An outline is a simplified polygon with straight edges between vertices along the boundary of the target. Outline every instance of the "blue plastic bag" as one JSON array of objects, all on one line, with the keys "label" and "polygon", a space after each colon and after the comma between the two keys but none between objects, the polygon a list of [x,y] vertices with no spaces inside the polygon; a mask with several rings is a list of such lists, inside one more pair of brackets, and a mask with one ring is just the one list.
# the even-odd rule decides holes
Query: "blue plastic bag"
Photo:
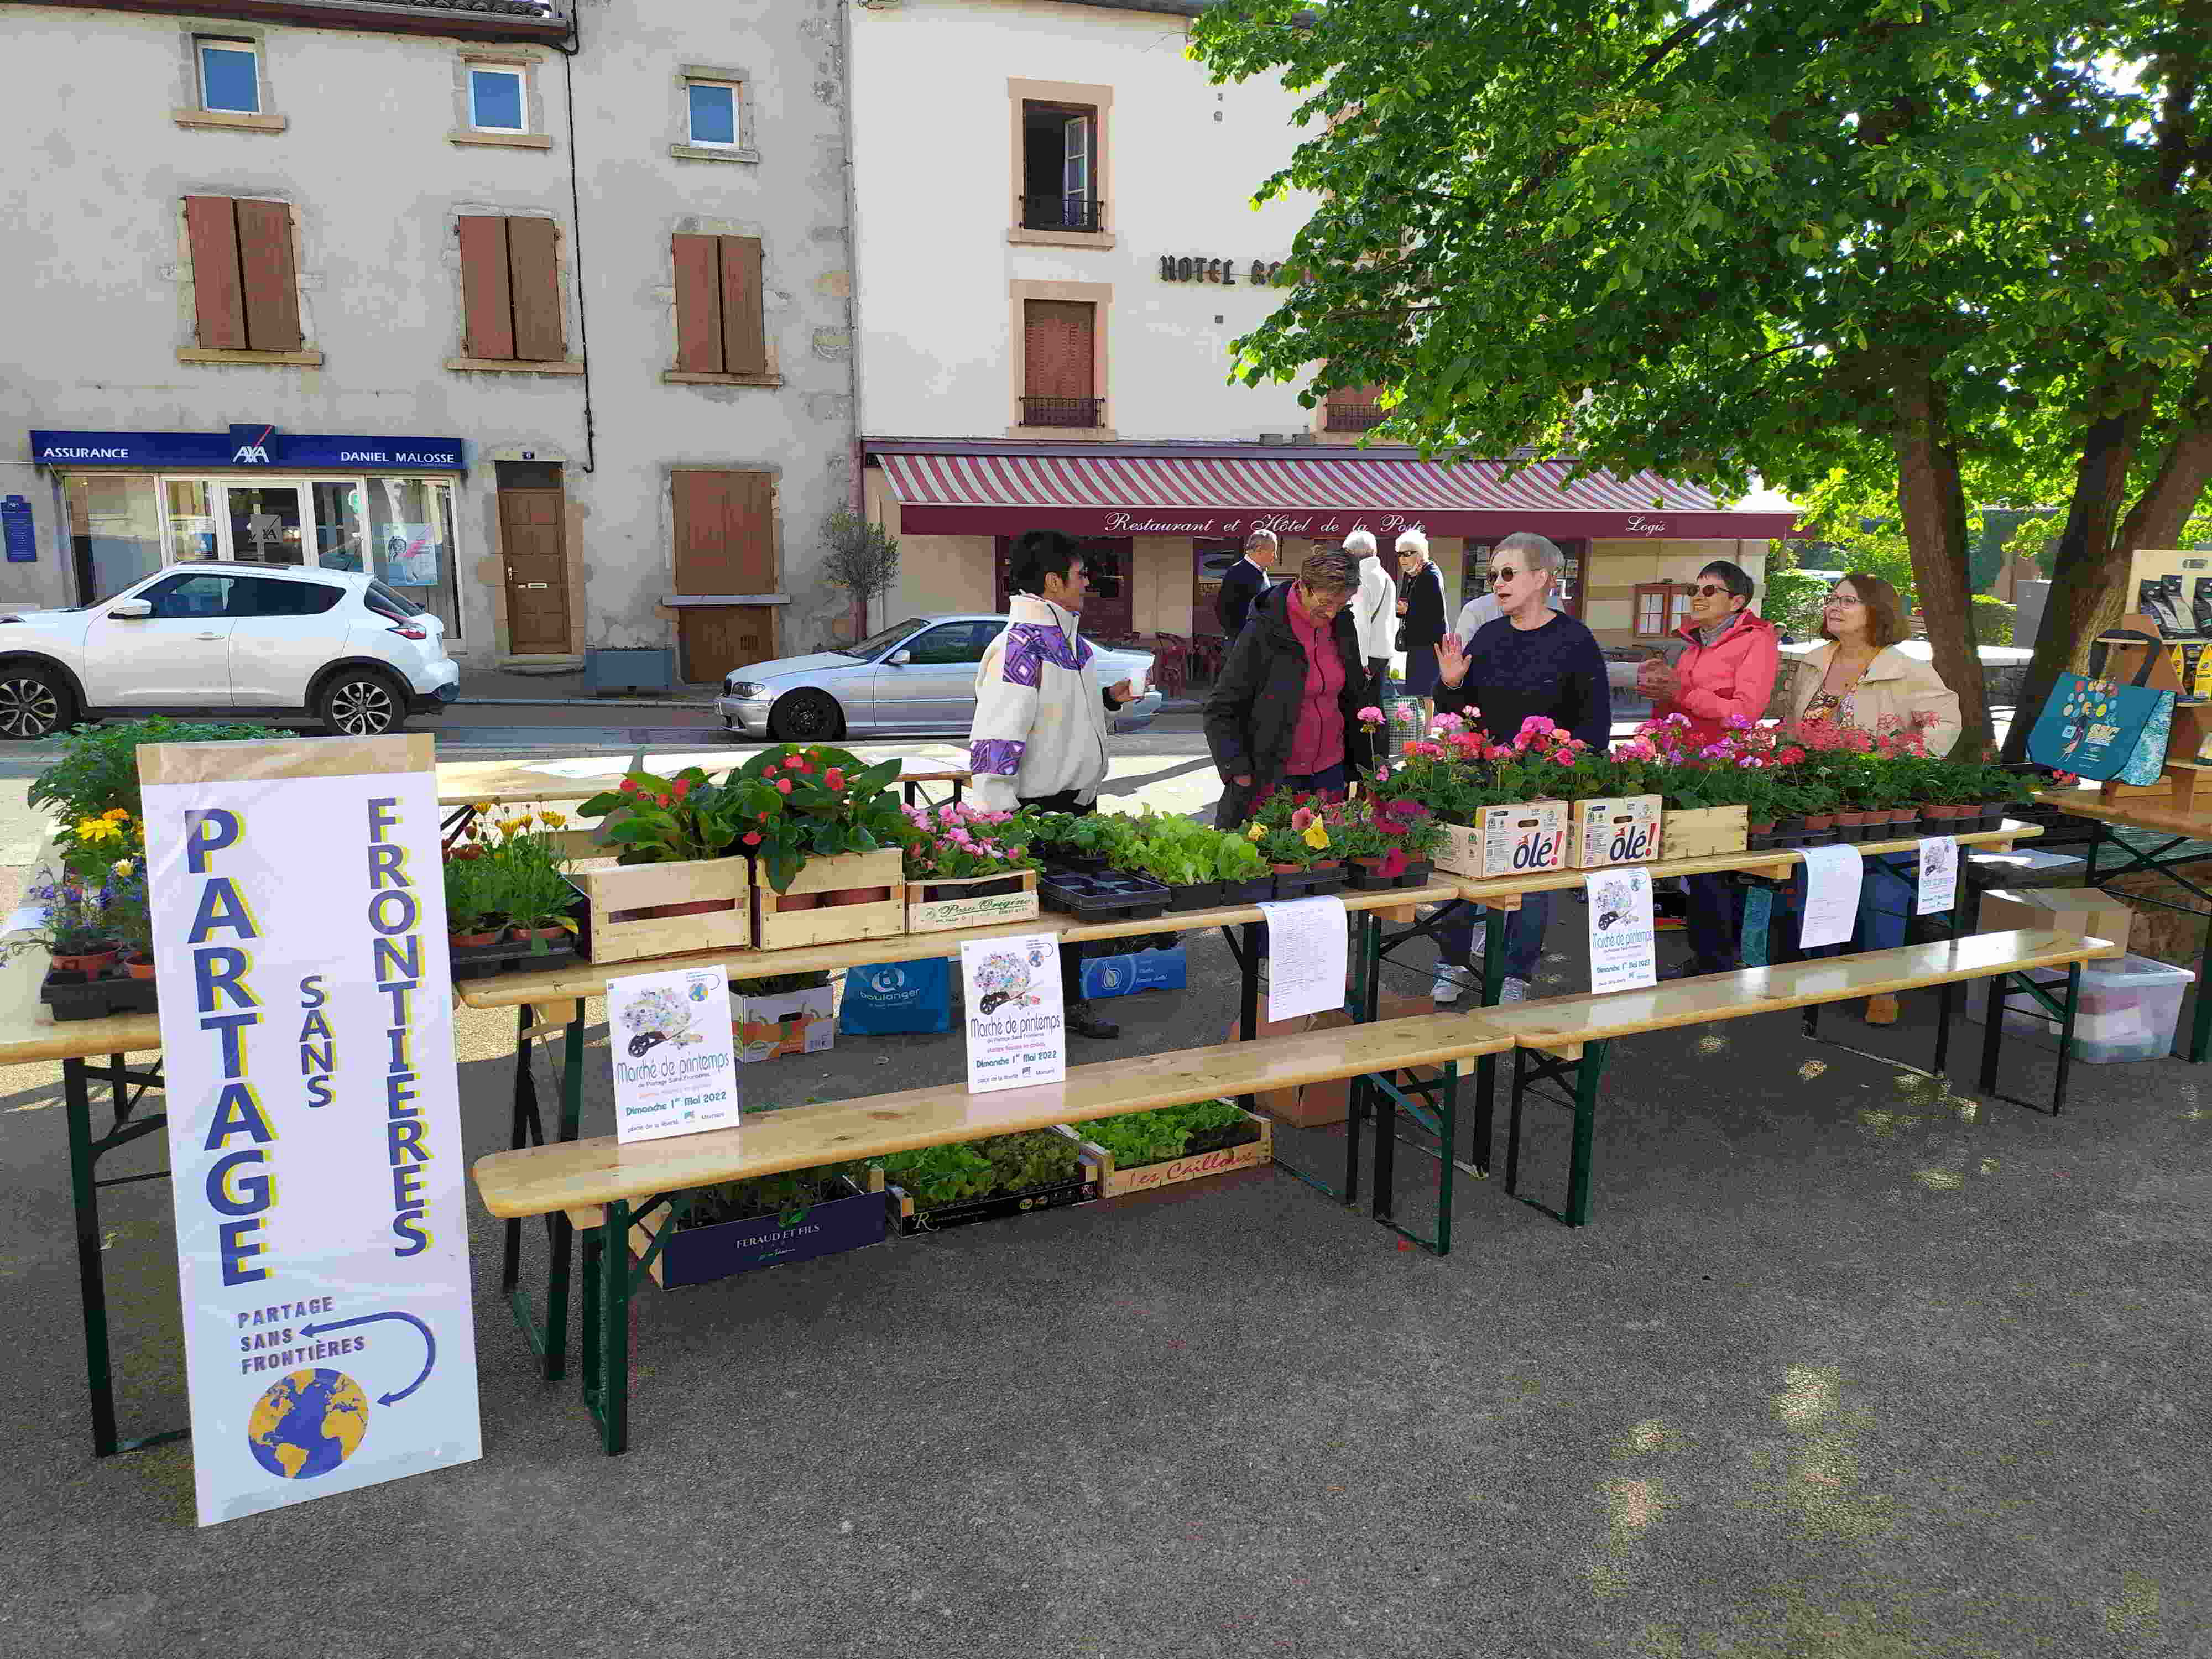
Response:
[{"label": "blue plastic bag", "polygon": [[858,1036],[944,1033],[951,1026],[951,979],[949,961],[939,957],[848,969],[839,1024],[845,1033]]}]

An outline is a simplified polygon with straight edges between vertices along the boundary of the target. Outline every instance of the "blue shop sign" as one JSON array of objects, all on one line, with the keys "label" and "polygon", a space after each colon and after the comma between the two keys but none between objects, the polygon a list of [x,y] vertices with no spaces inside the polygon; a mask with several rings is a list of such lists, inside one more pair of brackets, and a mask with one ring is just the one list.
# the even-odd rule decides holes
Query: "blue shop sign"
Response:
[{"label": "blue shop sign", "polygon": [[31,506],[27,498],[11,494],[0,501],[0,537],[4,538],[6,561],[11,562],[36,562],[36,544]]},{"label": "blue shop sign", "polygon": [[357,471],[368,469],[465,471],[462,441],[452,438],[358,436],[284,433],[269,425],[235,425],[224,433],[136,433],[33,430],[30,434],[34,464],[41,465],[131,465],[160,469],[264,468],[277,471]]}]

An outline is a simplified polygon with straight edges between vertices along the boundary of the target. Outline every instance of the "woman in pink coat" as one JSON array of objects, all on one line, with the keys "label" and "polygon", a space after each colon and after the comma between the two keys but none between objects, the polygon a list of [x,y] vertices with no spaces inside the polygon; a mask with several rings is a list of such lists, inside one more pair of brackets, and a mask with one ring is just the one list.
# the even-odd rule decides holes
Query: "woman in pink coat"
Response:
[{"label": "woman in pink coat", "polygon": [[[1708,563],[1693,586],[1689,621],[1680,632],[1688,646],[1672,666],[1648,662],[1638,673],[1638,690],[1654,699],[1656,719],[1679,713],[1689,720],[1688,734],[1701,744],[1719,740],[1732,718],[1755,724],[1764,714],[1772,694],[1778,667],[1778,638],[1774,627],[1748,609],[1756,588],[1747,574],[1730,562]],[[1662,976],[1672,978],[1727,972],[1735,967],[1740,923],[1735,889],[1720,875],[1686,877],[1686,925],[1692,960]]]},{"label": "woman in pink coat", "polygon": [[1754,723],[1766,713],[1778,669],[1778,636],[1773,626],[1748,609],[1756,590],[1749,575],[1735,564],[1723,561],[1706,565],[1692,587],[1689,621],[1678,632],[1687,646],[1672,666],[1650,662],[1638,674],[1638,690],[1653,699],[1655,719],[1680,713],[1691,721],[1689,734],[1702,744],[1718,740],[1733,716]]}]

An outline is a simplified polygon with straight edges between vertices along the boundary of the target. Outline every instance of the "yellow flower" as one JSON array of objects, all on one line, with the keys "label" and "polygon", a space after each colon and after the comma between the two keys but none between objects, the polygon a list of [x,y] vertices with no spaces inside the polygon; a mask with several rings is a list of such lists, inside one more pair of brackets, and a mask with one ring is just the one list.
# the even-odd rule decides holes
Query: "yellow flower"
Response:
[{"label": "yellow flower", "polygon": [[1249,840],[1256,842],[1263,840],[1266,834],[1264,827],[1256,822],[1248,827],[1247,836]]},{"label": "yellow flower", "polygon": [[94,842],[121,839],[122,832],[115,823],[106,818],[88,818],[80,822],[76,828],[77,837],[82,841]]},{"label": "yellow flower", "polygon": [[135,867],[134,861],[129,859],[124,859],[115,861],[112,867],[114,874],[124,878],[132,876]]},{"label": "yellow flower", "polygon": [[556,828],[565,826],[568,821],[567,814],[549,809],[540,812],[540,821],[548,827]]},{"label": "yellow flower", "polygon": [[1308,846],[1316,849],[1326,848],[1329,844],[1329,839],[1326,826],[1318,819],[1310,823],[1301,837]]},{"label": "yellow flower", "polygon": [[127,821],[131,816],[128,810],[118,807],[110,810],[102,815],[107,820],[118,823]]},{"label": "yellow flower", "polygon": [[475,802],[471,804],[471,810],[477,813],[488,814],[494,810],[494,803],[489,800]]},{"label": "yellow flower", "polygon": [[526,827],[528,820],[525,817],[499,820],[497,826],[502,832],[511,835]]}]

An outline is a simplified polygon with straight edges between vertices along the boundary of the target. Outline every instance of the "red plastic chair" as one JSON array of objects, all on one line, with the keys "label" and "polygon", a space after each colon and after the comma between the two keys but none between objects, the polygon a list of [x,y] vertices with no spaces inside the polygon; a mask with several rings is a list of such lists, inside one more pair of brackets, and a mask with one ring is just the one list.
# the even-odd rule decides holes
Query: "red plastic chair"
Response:
[{"label": "red plastic chair", "polygon": [[1153,635],[1155,644],[1154,679],[1162,691],[1168,696],[1180,696],[1187,686],[1189,664],[1189,649],[1187,642],[1179,636],[1162,633]]}]

